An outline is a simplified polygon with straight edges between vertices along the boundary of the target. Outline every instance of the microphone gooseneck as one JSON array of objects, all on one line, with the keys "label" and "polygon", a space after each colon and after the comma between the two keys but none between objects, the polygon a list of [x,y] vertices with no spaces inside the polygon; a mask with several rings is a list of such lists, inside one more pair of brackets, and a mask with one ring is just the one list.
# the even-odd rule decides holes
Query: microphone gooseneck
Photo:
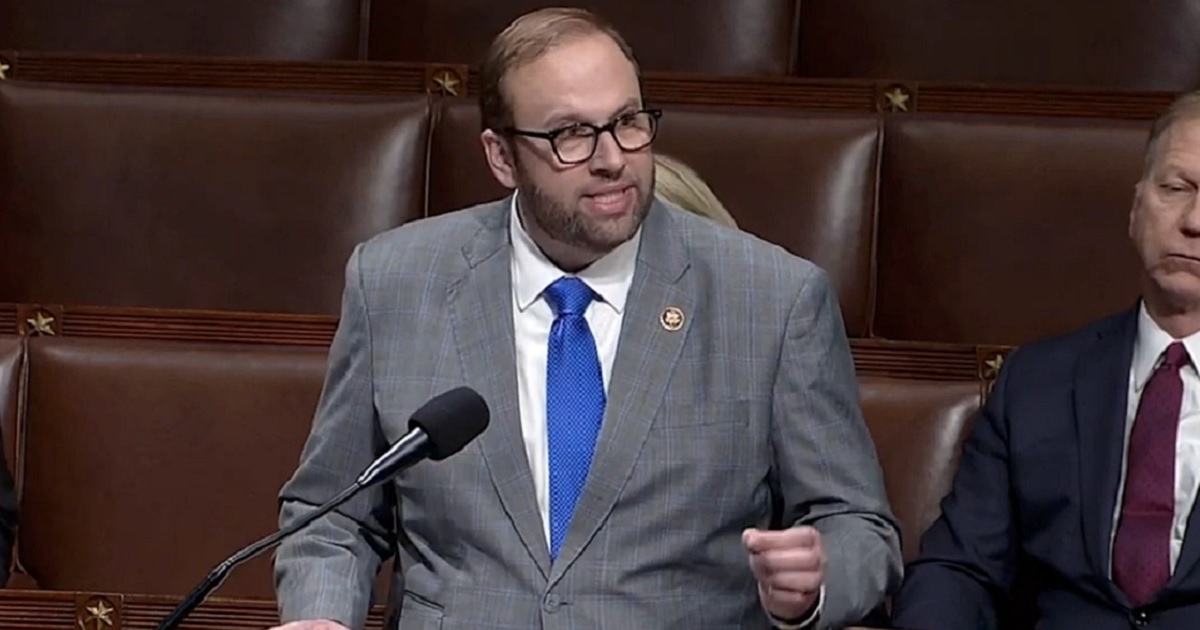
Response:
[{"label": "microphone gooseneck", "polygon": [[216,566],[158,626],[156,630],[175,630],[208,595],[217,589],[237,566],[253,558],[337,508],[366,488],[391,479],[401,471],[425,459],[440,460],[458,452],[485,430],[489,423],[490,413],[486,403],[478,393],[467,387],[459,387],[433,398],[414,413],[409,422],[409,431],[368,466],[353,483],[314,510],[294,520],[286,526],[240,550]]}]

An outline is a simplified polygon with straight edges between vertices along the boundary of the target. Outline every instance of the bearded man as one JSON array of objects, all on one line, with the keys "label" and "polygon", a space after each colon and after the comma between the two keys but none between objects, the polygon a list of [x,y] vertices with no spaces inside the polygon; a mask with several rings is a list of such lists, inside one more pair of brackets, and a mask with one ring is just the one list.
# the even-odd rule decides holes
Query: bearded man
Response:
[{"label": "bearded man", "polygon": [[276,560],[277,595],[287,630],[362,628],[379,563],[395,550],[390,628],[476,630],[510,628],[832,628],[858,622],[882,605],[901,572],[898,529],[886,499],[880,467],[859,407],[855,372],[835,294],[824,271],[778,247],[655,200],[652,145],[663,113],[644,105],[634,54],[611,26],[581,9],[544,9],[519,18],[495,39],[481,68],[482,146],[495,179],[515,192],[507,199],[404,225],[358,246],[348,262],[342,317],[331,351],[324,392],[298,470],[281,492],[283,526],[298,519],[351,483],[386,447],[406,433],[408,416],[430,397],[464,384],[481,393],[490,407],[490,424],[478,440],[444,461],[423,462],[321,519],[281,547]]}]

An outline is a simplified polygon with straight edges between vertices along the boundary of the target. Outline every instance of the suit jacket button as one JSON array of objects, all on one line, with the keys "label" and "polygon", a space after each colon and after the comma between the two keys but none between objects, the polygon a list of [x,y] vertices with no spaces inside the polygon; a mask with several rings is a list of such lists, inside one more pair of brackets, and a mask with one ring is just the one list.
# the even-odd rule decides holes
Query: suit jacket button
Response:
[{"label": "suit jacket button", "polygon": [[1140,627],[1149,624],[1149,614],[1142,610],[1136,610],[1131,615],[1133,624]]},{"label": "suit jacket button", "polygon": [[543,610],[549,613],[553,613],[558,611],[562,604],[561,600],[557,595],[551,594],[547,594],[543,600]]}]

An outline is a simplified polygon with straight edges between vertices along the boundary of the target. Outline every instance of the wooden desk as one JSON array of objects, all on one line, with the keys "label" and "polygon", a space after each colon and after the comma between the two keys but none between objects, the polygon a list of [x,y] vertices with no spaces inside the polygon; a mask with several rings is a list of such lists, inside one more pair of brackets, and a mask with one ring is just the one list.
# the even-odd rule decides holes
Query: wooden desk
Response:
[{"label": "wooden desk", "polygon": [[[0,589],[0,629],[14,630],[153,630],[182,598],[166,596],[9,589]],[[276,606],[273,600],[248,600],[213,597],[198,607],[180,628],[194,630],[264,630],[278,623]],[[384,606],[376,606],[370,613],[367,629],[381,630],[383,622]]]}]

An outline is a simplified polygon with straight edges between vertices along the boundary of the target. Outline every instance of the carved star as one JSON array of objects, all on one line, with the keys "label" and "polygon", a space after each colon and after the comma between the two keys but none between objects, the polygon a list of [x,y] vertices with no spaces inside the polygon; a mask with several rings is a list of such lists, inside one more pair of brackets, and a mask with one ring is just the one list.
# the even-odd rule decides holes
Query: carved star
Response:
[{"label": "carved star", "polygon": [[457,77],[452,72],[443,72],[433,78],[433,82],[446,93],[453,96],[458,96],[458,89],[461,83]]},{"label": "carved star", "polygon": [[6,72],[11,69],[11,66],[1,61],[0,62],[0,80],[6,80],[7,78]]},{"label": "carved star", "polygon": [[34,317],[25,320],[30,327],[31,331],[37,334],[41,334],[53,336],[55,335],[52,325],[56,318],[39,311]]},{"label": "carved star", "polygon": [[79,621],[79,626],[86,630],[89,623],[96,629],[106,626],[113,626],[111,613],[115,610],[103,601],[98,601],[95,605],[85,607],[88,615],[85,619]]},{"label": "carved star", "polygon": [[910,95],[900,87],[896,87],[884,93],[888,106],[891,111],[898,111],[907,112]]},{"label": "carved star", "polygon": [[999,373],[1004,361],[1004,356],[999,354],[998,354],[985,361],[985,377],[989,379],[995,378]]}]

